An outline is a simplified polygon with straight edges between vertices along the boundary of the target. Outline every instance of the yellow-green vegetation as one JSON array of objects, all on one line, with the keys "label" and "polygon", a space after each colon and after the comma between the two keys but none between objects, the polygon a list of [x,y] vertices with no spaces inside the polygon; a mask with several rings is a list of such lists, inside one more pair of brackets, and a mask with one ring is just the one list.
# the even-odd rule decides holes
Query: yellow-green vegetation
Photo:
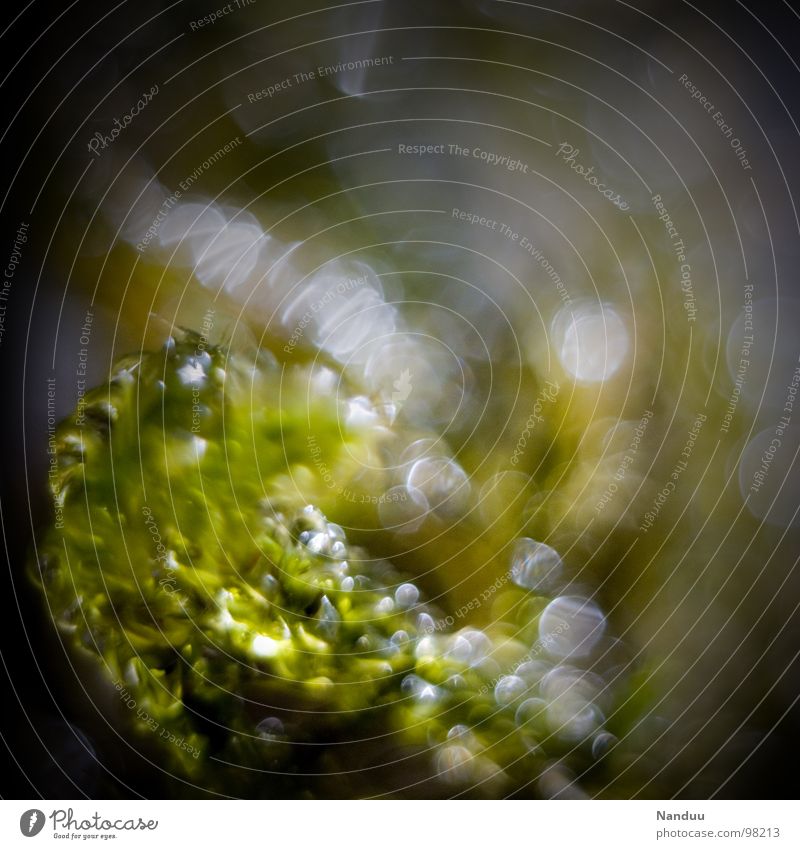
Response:
[{"label": "yellow-green vegetation", "polygon": [[[555,764],[567,765],[575,776],[603,757],[614,741],[604,717],[614,711],[608,682],[571,663],[570,650],[560,645],[572,619],[543,635],[540,619],[550,600],[519,572],[499,588],[504,614],[479,631],[426,604],[419,585],[350,541],[337,523],[337,495],[326,482],[331,477],[353,491],[365,484],[360,469],[379,462],[381,428],[343,427],[327,369],[301,364],[285,366],[263,351],[248,360],[189,333],[159,351],[122,361],[108,385],[95,390],[57,433],[57,475],[50,478],[61,520],[45,535],[33,573],[69,650],[94,660],[106,690],[119,693],[119,725],[136,741],[152,748],[163,767],[197,786],[232,795],[448,795],[466,790],[474,795],[535,794],[538,780]],[[309,443],[320,449],[326,465],[309,462]]]}]

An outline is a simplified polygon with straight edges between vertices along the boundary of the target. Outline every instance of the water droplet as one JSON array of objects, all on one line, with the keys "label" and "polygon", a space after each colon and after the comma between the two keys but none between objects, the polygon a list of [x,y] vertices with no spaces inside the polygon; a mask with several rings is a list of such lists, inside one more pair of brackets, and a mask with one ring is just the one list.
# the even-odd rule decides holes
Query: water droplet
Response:
[{"label": "water droplet", "polygon": [[395,600],[398,606],[405,608],[414,606],[419,601],[419,590],[414,584],[408,583],[404,583],[398,587],[395,593]]},{"label": "water droplet", "polygon": [[276,742],[286,740],[286,735],[283,723],[276,717],[267,717],[259,722],[256,727],[256,731],[261,738],[272,742]]},{"label": "water droplet", "polygon": [[466,638],[461,635],[453,635],[450,645],[447,651],[447,657],[457,663],[465,665],[469,664],[472,657],[473,649],[472,645]]},{"label": "water droplet", "polygon": [[398,485],[389,489],[379,500],[378,511],[379,520],[384,528],[395,533],[407,534],[416,532],[423,524],[430,508],[426,497],[421,491]]},{"label": "water droplet", "polygon": [[515,721],[518,726],[539,729],[543,728],[546,720],[547,703],[542,698],[529,698],[522,702],[517,709],[515,716]]},{"label": "water droplet", "polygon": [[410,443],[401,453],[398,463],[401,466],[410,465],[417,460],[425,456],[440,455],[443,453],[445,448],[440,440],[429,438],[420,438]]},{"label": "water droplet", "polygon": [[434,658],[438,656],[438,647],[436,639],[430,636],[425,636],[418,640],[415,651],[415,655],[417,659],[428,658]]},{"label": "water droplet", "polygon": [[467,725],[461,724],[457,724],[450,728],[447,733],[447,740],[459,739],[465,741],[471,741],[474,737],[474,736],[471,730]]},{"label": "water droplet", "polygon": [[417,629],[420,634],[432,634],[435,630],[435,621],[429,613],[421,612],[417,618]]},{"label": "water droplet", "polygon": [[554,657],[565,658],[580,658],[588,656],[605,632],[606,620],[600,608],[591,600],[572,596],[562,596],[551,601],[542,613],[539,622],[539,640],[543,648]]},{"label": "water droplet", "polygon": [[512,556],[511,577],[514,583],[524,589],[543,592],[553,588],[560,580],[563,569],[562,559],[556,550],[544,543],[537,542],[529,538],[525,537],[518,540],[514,547]]},{"label": "water droplet", "polygon": [[445,694],[440,688],[421,678],[415,675],[407,675],[403,680],[401,687],[402,691],[411,695],[420,704],[428,706],[437,704]]},{"label": "water droplet", "polygon": [[617,738],[612,734],[608,732],[601,732],[595,735],[592,744],[592,756],[596,759],[600,759],[606,755],[618,742]]},{"label": "water droplet", "polygon": [[396,322],[396,309],[384,301],[377,276],[368,266],[357,262],[333,261],[312,275],[294,293],[294,298],[287,300],[288,305],[281,320],[291,332],[307,334],[309,341],[341,362],[363,362],[382,342],[383,338],[394,333]]},{"label": "water droplet", "polygon": [[611,306],[590,303],[565,308],[557,315],[552,328],[560,362],[564,369],[577,380],[589,383],[605,382],[618,371],[628,354],[630,343],[628,331],[619,314]]},{"label": "water droplet", "polygon": [[341,618],[339,612],[326,596],[323,596],[320,603],[320,609],[318,615],[317,632],[325,639],[331,641],[335,640],[338,635]]},{"label": "water droplet", "polygon": [[554,733],[563,739],[572,742],[579,742],[592,734],[602,725],[604,718],[599,709],[594,705],[583,702],[577,698],[563,697],[548,706],[547,713],[548,722]]},{"label": "water droplet", "polygon": [[551,669],[551,665],[539,660],[523,661],[515,670],[514,674],[520,677],[529,684],[538,684]]},{"label": "water droplet", "polygon": [[460,516],[467,508],[470,495],[470,486],[468,478],[463,469],[453,460],[441,457],[426,457],[415,462],[409,471],[406,482],[409,490],[417,490],[424,495],[432,510],[446,516]]},{"label": "water droplet", "polygon": [[379,600],[375,607],[376,615],[387,615],[393,612],[395,607],[394,600],[389,596],[385,596]]},{"label": "water droplet", "polygon": [[541,683],[541,692],[548,703],[547,720],[554,733],[563,739],[574,742],[580,741],[597,731],[605,719],[600,709],[594,702],[603,687],[603,681],[599,677],[571,666],[560,666],[552,670]]},{"label": "water droplet", "polygon": [[327,525],[327,534],[332,540],[344,542],[346,541],[346,534],[343,528],[337,524],[328,522]]},{"label": "water droplet", "polygon": [[221,283],[228,292],[234,291],[245,282],[256,267],[261,250],[265,243],[264,233],[253,216],[239,216],[227,221],[224,226],[208,238],[192,239],[191,245],[194,265],[193,273],[205,287],[218,287]]},{"label": "water droplet", "polygon": [[500,678],[495,687],[494,694],[496,702],[501,706],[508,706],[523,696],[528,689],[529,685],[520,677],[513,675],[507,675]]},{"label": "water droplet", "polygon": [[319,554],[326,554],[329,548],[330,538],[324,533],[317,533],[305,532],[300,535],[300,539],[312,553]]},{"label": "water droplet", "polygon": [[472,763],[473,755],[468,748],[462,745],[451,744],[442,748],[436,757],[436,768],[441,778],[448,784],[462,784],[467,783],[472,779],[473,773]]}]

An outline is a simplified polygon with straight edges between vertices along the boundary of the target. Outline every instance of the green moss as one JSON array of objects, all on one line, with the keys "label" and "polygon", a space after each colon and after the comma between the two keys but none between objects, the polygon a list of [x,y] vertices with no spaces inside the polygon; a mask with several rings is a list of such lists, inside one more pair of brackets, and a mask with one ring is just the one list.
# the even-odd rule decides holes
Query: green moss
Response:
[{"label": "green moss", "polygon": [[[447,794],[477,785],[476,793],[489,796],[531,786],[547,760],[568,750],[539,718],[518,720],[517,710],[532,691],[505,703],[495,697],[496,681],[526,659],[526,646],[507,637],[520,629],[499,620],[493,630],[444,634],[437,612],[424,604],[395,568],[356,547],[324,515],[337,506],[326,472],[342,486],[355,489],[364,458],[378,458],[380,431],[342,429],[334,396],[314,392],[315,372],[308,366],[283,367],[263,353],[251,361],[203,346],[199,337],[188,333],[159,352],[123,362],[107,386],[95,390],[57,435],[57,475],[51,479],[52,494],[62,505],[63,526],[49,529],[33,571],[65,642],[73,652],[90,656],[101,670],[105,688],[118,691],[120,723],[138,741],[157,748],[160,765],[197,785],[233,795],[369,795],[378,793]],[[498,600],[498,614],[541,608],[545,601],[512,586]],[[324,471],[309,458],[310,443],[326,458]],[[374,764],[397,760],[402,766],[380,770]]]}]

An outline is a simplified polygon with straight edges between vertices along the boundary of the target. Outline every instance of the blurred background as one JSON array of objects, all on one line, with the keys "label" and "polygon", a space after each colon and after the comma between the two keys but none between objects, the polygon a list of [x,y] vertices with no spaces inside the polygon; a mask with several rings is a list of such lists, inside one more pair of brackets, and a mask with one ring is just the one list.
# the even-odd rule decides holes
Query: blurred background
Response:
[{"label": "blurred background", "polygon": [[[376,555],[390,557],[452,615],[503,575],[520,539],[544,542],[560,555],[558,597],[590,596],[636,675],[634,755],[587,779],[586,795],[629,797],[793,797],[799,782],[788,756],[798,732],[798,572],[800,324],[798,182],[798,11],[794,2],[560,2],[368,0],[340,5],[319,2],[126,3],[101,8],[81,0],[67,7],[35,2],[10,16],[0,38],[9,69],[4,81],[0,320],[3,391],[2,523],[6,556],[3,737],[11,758],[3,777],[6,797],[109,797],[174,793],[161,772],[113,743],[80,690],[25,570],[35,536],[54,518],[46,490],[49,426],[72,411],[123,354],[157,349],[179,328],[191,328],[235,350],[271,349],[281,361],[316,358],[342,372],[370,404],[355,417],[380,409],[397,434],[386,461],[405,500],[356,510],[345,504],[337,520]],[[463,622],[482,627],[497,613],[487,605]]]}]

